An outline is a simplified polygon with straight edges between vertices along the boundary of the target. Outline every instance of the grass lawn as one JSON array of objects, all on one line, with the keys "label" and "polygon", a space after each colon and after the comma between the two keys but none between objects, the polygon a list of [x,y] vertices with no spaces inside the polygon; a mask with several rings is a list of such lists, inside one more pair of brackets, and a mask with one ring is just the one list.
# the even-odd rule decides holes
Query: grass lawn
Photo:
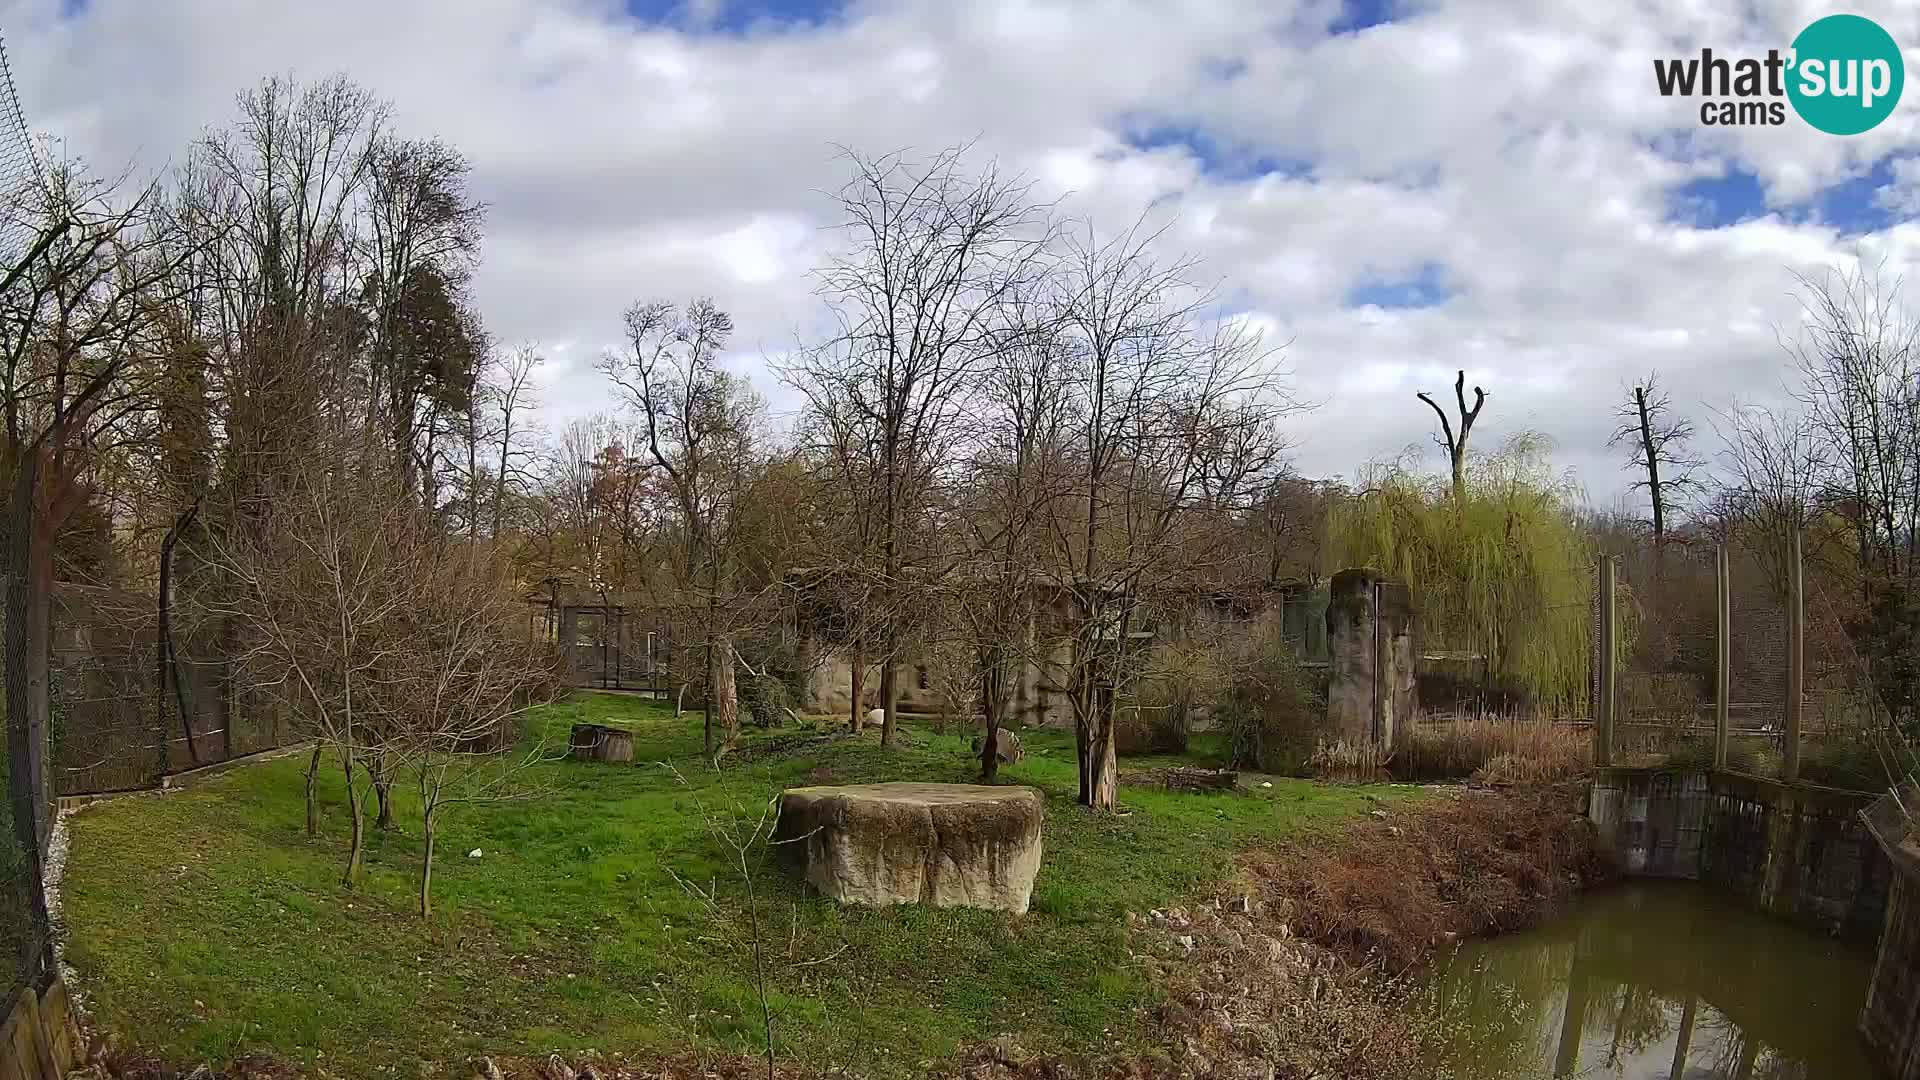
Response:
[{"label": "grass lawn", "polygon": [[[113,801],[75,816],[64,890],[69,952],[97,1021],[135,1049],[186,1062],[264,1051],[357,1074],[480,1053],[643,1052],[699,1046],[753,1052],[761,1043],[744,931],[745,892],[696,808],[739,805],[752,815],[782,788],[813,782],[974,779],[965,739],[908,729],[909,746],[882,751],[872,736],[713,770],[701,761],[699,721],[636,698],[584,693],[542,711],[529,726],[563,750],[568,724],[586,719],[635,731],[634,765],[550,761],[532,774],[547,793],[532,801],[458,807],[440,826],[433,919],[414,913],[420,834],[414,803],[398,802],[399,831],[373,837],[360,887],[341,887],[348,815],[338,769],[326,770],[322,836],[305,837],[301,777],[305,755],[238,769],[178,793]],[[1122,787],[1123,815],[1092,815],[1074,807],[1075,769],[1069,733],[1026,732],[1027,760],[1000,773],[1004,782],[1037,786],[1048,797],[1044,860],[1028,917],[929,908],[845,909],[803,893],[770,864],[760,879],[762,934],[775,969],[773,1003],[783,1053],[819,1066],[846,1064],[873,1075],[902,1074],[968,1040],[1013,1031],[1035,1049],[1079,1050],[1135,1038],[1128,1017],[1154,990],[1125,952],[1123,912],[1161,906],[1220,881],[1235,849],[1364,813],[1368,791],[1282,779],[1249,794],[1195,795]],[[729,913],[717,920],[687,896],[671,874],[718,886]],[[688,780],[684,787],[660,762],[673,762]]]}]

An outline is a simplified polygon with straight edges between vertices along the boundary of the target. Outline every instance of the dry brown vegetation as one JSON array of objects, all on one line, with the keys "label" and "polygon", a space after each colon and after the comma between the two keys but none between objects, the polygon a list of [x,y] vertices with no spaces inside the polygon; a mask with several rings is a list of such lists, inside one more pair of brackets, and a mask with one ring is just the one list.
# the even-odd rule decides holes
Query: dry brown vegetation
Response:
[{"label": "dry brown vegetation", "polygon": [[1576,786],[1506,790],[1460,789],[1424,801],[1416,811],[1376,810],[1376,819],[1349,831],[1335,843],[1297,844],[1247,858],[1246,871],[1274,910],[1292,913],[1291,931],[1330,947],[1352,964],[1377,965],[1398,973],[1417,966],[1434,943],[1450,938],[1506,931],[1532,925],[1577,891],[1609,879],[1615,871],[1594,844]]},{"label": "dry brown vegetation", "polygon": [[1480,717],[1416,724],[1403,745],[1395,751],[1387,766],[1396,778],[1420,782],[1468,779],[1491,784],[1554,784],[1584,775],[1592,766],[1591,734],[1587,730],[1550,722],[1498,717]]}]

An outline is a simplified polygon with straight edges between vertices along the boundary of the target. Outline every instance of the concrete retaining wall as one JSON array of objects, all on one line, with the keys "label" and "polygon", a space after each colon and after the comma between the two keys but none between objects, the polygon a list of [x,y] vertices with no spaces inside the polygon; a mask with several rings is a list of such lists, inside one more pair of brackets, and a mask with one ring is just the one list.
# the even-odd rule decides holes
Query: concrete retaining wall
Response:
[{"label": "concrete retaining wall", "polygon": [[[1867,814],[1868,825],[1891,867],[1892,881],[1884,926],[1867,999],[1860,1020],[1860,1029],[1873,1053],[1895,1080],[1920,1080],[1920,848],[1905,839],[1910,825],[1900,804],[1890,795],[1882,798]],[[1920,807],[1920,791],[1910,785],[1903,791],[1903,800],[1908,808]]]},{"label": "concrete retaining wall", "polygon": [[1868,944],[1878,939],[1885,921],[1891,872],[1889,862],[1860,817],[1872,796],[1724,772],[1617,768],[1600,770],[1591,789],[1589,815],[1628,875],[1698,880],[1716,884],[1759,909],[1820,931]]}]

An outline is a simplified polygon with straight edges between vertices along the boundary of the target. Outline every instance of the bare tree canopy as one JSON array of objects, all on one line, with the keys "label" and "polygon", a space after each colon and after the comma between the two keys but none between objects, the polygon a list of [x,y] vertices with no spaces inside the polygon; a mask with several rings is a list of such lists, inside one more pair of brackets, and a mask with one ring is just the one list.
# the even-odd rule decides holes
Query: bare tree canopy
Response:
[{"label": "bare tree canopy", "polygon": [[1631,387],[1616,413],[1619,423],[1609,439],[1609,447],[1627,449],[1627,466],[1637,472],[1630,489],[1648,492],[1655,545],[1664,544],[1671,519],[1686,498],[1702,488],[1698,473],[1705,463],[1693,454],[1691,445],[1696,431],[1690,420],[1674,412],[1670,396],[1659,384],[1657,373],[1650,373],[1645,380]]}]

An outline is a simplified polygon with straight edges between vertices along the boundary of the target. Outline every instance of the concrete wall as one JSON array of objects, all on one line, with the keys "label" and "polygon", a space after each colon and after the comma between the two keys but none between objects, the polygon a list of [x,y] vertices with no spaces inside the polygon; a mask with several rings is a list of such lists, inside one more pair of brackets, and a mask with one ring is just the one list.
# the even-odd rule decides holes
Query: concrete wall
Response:
[{"label": "concrete wall", "polygon": [[1590,791],[1589,815],[1628,875],[1681,878],[1711,882],[1767,912],[1829,934],[1870,943],[1878,938],[1884,921],[1890,875],[1889,863],[1860,818],[1872,796],[1723,772],[1617,768],[1600,770]]},{"label": "concrete wall", "polygon": [[[1895,1080],[1920,1080],[1920,846],[1906,839],[1910,826],[1898,803],[1890,795],[1882,798],[1867,814],[1868,824],[1891,868],[1892,881],[1882,934],[1867,998],[1860,1019],[1860,1029],[1875,1057]],[[1908,806],[1920,805],[1920,791],[1909,785],[1904,794]]]},{"label": "concrete wall", "polygon": [[1381,742],[1391,745],[1414,721],[1416,664],[1411,593],[1405,585],[1385,580],[1377,571],[1348,568],[1332,577],[1326,619],[1330,659],[1327,697],[1328,735],[1349,742]]}]

